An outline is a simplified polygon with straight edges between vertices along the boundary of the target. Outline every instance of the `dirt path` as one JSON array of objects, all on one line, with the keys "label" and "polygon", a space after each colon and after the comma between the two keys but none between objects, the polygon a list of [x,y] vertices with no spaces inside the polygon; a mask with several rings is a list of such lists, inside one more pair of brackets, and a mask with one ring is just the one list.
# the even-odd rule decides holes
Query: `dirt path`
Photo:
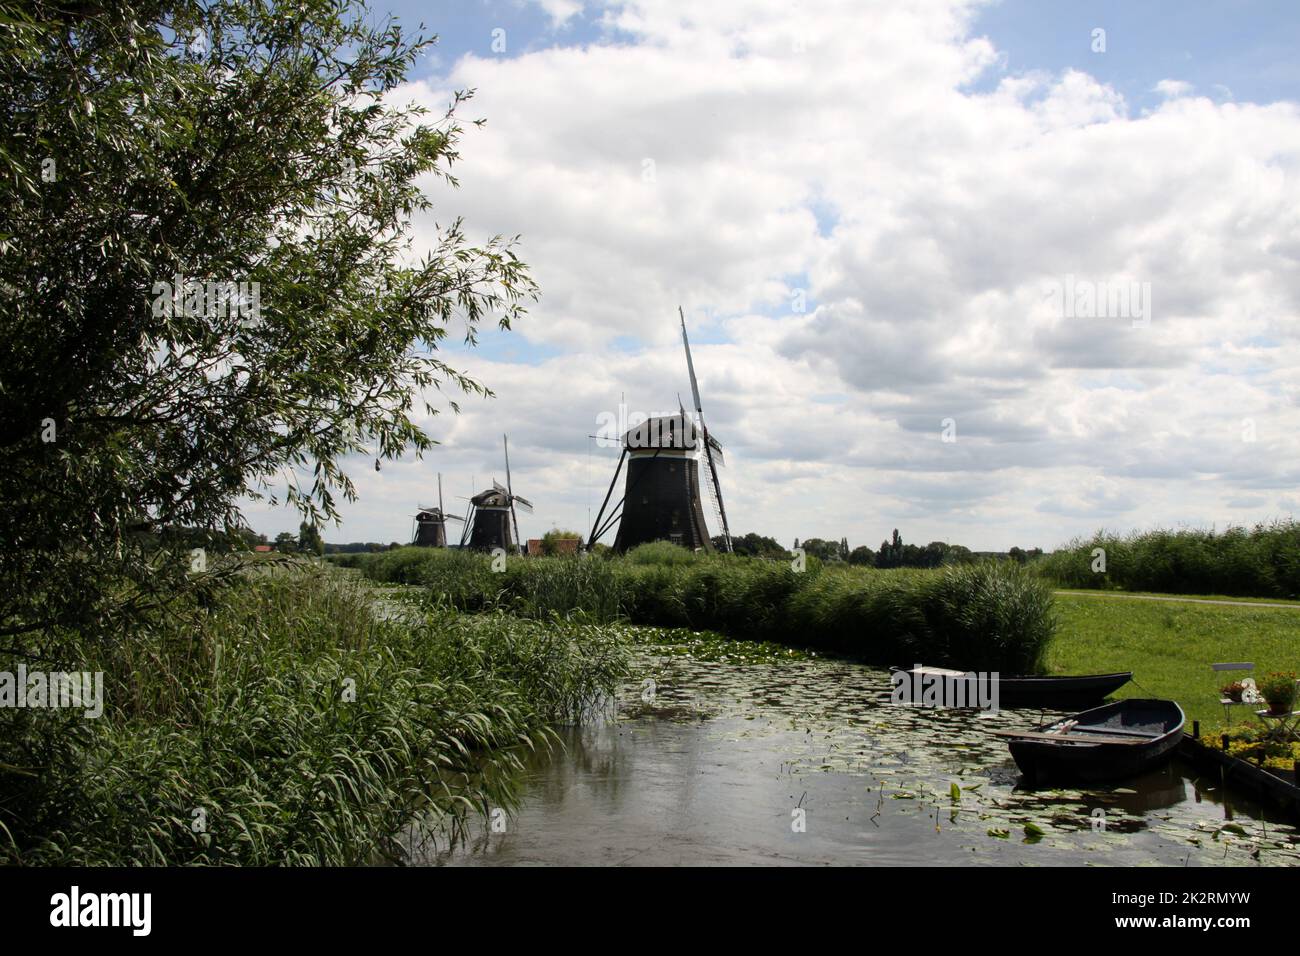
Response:
[{"label": "dirt path", "polygon": [[1186,597],[1128,594],[1119,592],[1099,591],[1056,590],[1054,594],[1064,596],[1077,596],[1186,603],[1265,608],[1282,608],[1300,611],[1300,604],[1274,603]]}]

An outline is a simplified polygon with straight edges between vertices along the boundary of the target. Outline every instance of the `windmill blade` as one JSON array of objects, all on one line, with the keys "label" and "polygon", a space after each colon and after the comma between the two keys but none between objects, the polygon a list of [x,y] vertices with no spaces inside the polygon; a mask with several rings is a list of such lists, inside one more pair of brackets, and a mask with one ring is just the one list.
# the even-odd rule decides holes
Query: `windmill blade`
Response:
[{"label": "windmill blade", "polygon": [[440,513],[446,514],[443,506],[443,499],[441,479],[440,471],[437,475],[439,508]]},{"label": "windmill blade", "polygon": [[708,435],[706,440],[708,445],[716,459],[718,464],[725,466],[725,461],[721,444],[712,435]]},{"label": "windmill blade", "polygon": [[684,318],[684,313],[679,305],[682,335],[694,400],[701,430],[704,436],[704,450],[717,505],[721,528],[727,552],[732,552],[733,548],[719,481],[717,473],[717,462],[714,455],[714,442],[709,434],[703,415],[701,400],[690,351]]},{"label": "windmill blade", "polygon": [[444,521],[456,521],[463,522],[466,520],[458,515],[450,514],[444,514],[443,517]]},{"label": "windmill blade", "polygon": [[460,547],[465,547],[467,541],[471,531],[472,525],[471,520],[474,506],[471,499],[470,503],[467,507],[466,515],[463,521],[463,528],[460,540]]},{"label": "windmill blade", "polygon": [[517,503],[520,507],[528,513],[532,513],[534,508],[533,504],[526,499],[520,496],[512,496],[512,500]]},{"label": "windmill blade", "polygon": [[689,344],[684,318],[684,313],[679,305],[679,312],[683,342],[686,355],[689,377],[696,411],[702,416],[702,408],[700,395]]},{"label": "windmill blade", "polygon": [[494,479],[492,483],[493,489],[500,494],[507,495],[509,494],[507,487],[502,485]]},{"label": "windmill blade", "polygon": [[520,540],[515,506],[515,499],[512,490],[508,451],[508,436],[503,434],[503,447],[505,464],[507,476],[507,486],[505,490],[510,504],[511,519],[516,547],[522,552],[523,544]]}]

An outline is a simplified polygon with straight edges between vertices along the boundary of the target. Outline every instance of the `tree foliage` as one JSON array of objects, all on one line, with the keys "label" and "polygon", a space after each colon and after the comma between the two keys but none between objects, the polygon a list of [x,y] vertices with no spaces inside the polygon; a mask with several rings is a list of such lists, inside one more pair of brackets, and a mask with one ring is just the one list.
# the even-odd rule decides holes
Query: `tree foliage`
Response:
[{"label": "tree foliage", "polygon": [[112,629],[203,579],[159,545],[165,528],[239,529],[245,496],[287,500],[315,525],[337,515],[336,499],[356,496],[344,465],[349,455],[378,462],[433,443],[415,418],[443,410],[422,397],[446,389],[439,401],[454,410],[456,395],[487,390],[440,358],[439,343],[455,329],[473,343],[477,324],[491,316],[508,328],[535,290],[509,239],[472,242],[460,220],[448,216],[419,256],[411,243],[415,219],[431,210],[421,186],[455,183],[460,93],[442,116],[400,103],[393,92],[432,40],[408,35],[351,0],[195,2],[0,3],[0,322],[6,344],[0,368],[0,633],[19,636],[61,624]]}]

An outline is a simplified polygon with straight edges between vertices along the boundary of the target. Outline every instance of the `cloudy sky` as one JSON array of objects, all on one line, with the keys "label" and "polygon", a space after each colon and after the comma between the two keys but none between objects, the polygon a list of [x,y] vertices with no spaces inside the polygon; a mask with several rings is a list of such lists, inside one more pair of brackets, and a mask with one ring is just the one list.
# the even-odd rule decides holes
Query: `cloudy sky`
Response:
[{"label": "cloudy sky", "polygon": [[[441,37],[402,95],[441,110],[454,89],[478,91],[462,114],[488,123],[464,136],[459,191],[430,181],[436,216],[417,224],[422,237],[458,214],[474,235],[516,234],[543,294],[524,323],[449,356],[497,393],[428,425],[442,444],[421,460],[352,468],[361,496],[326,540],[408,540],[414,505],[433,501],[440,471],[450,511],[503,473],[500,434],[509,431],[514,488],[538,505],[520,524],[525,537],[556,527],[588,530],[618,456],[590,438],[602,413],[670,410],[690,394],[675,313],[685,308],[709,426],[728,451],[721,479],[733,533],[833,537],[875,546],[897,526],[906,541],[948,540],[982,550],[1055,545],[1095,529],[1252,523],[1300,511],[1300,9],[1287,2],[1062,3],[958,0],[744,0],[727,4],[495,0],[450,4],[403,0],[390,12]],[[294,512],[254,507],[247,515],[259,532],[297,529]]]}]

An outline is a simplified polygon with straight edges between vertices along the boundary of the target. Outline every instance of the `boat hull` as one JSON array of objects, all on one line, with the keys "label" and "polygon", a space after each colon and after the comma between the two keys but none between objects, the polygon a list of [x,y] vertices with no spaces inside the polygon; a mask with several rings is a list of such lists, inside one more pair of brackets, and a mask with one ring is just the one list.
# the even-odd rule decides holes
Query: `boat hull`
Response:
[{"label": "boat hull", "polygon": [[1006,709],[1035,708],[1066,710],[1077,710],[1097,705],[1129,681],[1133,675],[1130,671],[1121,673],[1054,677],[1031,677],[1015,676],[999,678],[999,706]]},{"label": "boat hull", "polygon": [[[1043,709],[1077,711],[1101,704],[1104,699],[1132,679],[1132,671],[1106,674],[1059,676],[1044,676],[998,675],[998,708],[1003,709]],[[955,675],[961,672],[939,668],[921,668],[934,673]],[[894,670],[917,676],[917,669],[890,668]]]},{"label": "boat hull", "polygon": [[[1010,739],[1009,749],[1028,786],[1035,787],[1050,783],[1092,783],[1114,781],[1138,775],[1161,764],[1175,751],[1181,739],[1185,717],[1177,704],[1171,701],[1130,699],[1106,705],[1073,716],[1076,732],[1099,733],[1158,725],[1158,735],[1141,742],[1070,742],[1066,735],[1059,742],[1036,739]],[[1062,722],[1058,721],[1039,727],[1038,733],[1052,733]]]}]

